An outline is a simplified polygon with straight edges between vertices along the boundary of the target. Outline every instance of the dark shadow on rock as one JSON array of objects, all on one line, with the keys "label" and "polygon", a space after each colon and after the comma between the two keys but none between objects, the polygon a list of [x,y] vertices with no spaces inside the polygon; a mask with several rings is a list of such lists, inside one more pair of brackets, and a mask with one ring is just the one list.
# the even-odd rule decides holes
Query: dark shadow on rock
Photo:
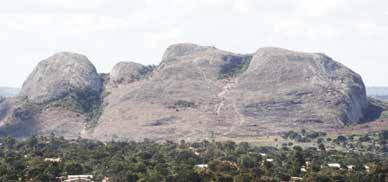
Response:
[{"label": "dark shadow on rock", "polygon": [[379,119],[384,111],[388,110],[388,108],[387,104],[382,101],[372,98],[368,98],[368,107],[364,112],[364,117],[361,121],[361,123],[364,123],[374,121]]},{"label": "dark shadow on rock", "polygon": [[0,136],[10,136],[14,137],[19,138],[29,137],[36,134],[36,128],[37,124],[36,117],[35,117],[40,111],[42,109],[41,106],[29,103],[25,101],[23,101],[24,103],[18,107],[10,111],[12,113],[11,120],[8,124],[8,122],[2,126],[0,128]]},{"label": "dark shadow on rock", "polygon": [[34,132],[35,121],[18,121],[17,123],[7,124],[4,126],[0,127],[0,136],[10,136],[18,138],[23,138],[32,136],[36,134],[35,130]]}]

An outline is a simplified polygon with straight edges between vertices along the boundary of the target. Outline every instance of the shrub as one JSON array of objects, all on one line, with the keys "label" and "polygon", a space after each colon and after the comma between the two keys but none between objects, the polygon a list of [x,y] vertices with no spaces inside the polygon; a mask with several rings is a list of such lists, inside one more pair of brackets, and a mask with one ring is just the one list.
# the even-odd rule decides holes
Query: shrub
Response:
[{"label": "shrub", "polygon": [[177,100],[179,101],[176,101],[174,105],[175,107],[186,108],[191,108],[196,107],[195,103],[190,101],[181,100]]},{"label": "shrub", "polygon": [[240,55],[238,56],[224,56],[223,60],[226,62],[222,65],[220,72],[220,77],[221,79],[235,76],[246,71],[249,66],[252,57],[251,55],[245,56]]}]

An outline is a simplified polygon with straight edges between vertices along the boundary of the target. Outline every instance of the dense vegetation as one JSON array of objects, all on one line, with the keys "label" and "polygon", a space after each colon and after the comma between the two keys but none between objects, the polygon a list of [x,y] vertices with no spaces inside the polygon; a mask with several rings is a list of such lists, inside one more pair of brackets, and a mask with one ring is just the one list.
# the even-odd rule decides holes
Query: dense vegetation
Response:
[{"label": "dense vegetation", "polygon": [[353,152],[358,153],[371,153],[384,155],[388,155],[388,147],[387,143],[388,137],[388,130],[384,130],[377,132],[371,132],[367,134],[354,134],[347,136],[338,135],[338,136],[332,138],[328,136],[323,132],[318,132],[302,130],[301,132],[290,131],[284,134],[282,137],[291,141],[302,145],[315,146],[321,150],[326,149],[333,149],[337,150]]},{"label": "dense vegetation", "polygon": [[232,77],[242,73],[248,69],[252,56],[251,55],[247,55],[243,56],[226,56],[223,58],[226,64],[222,65],[220,72],[220,77],[221,79],[229,77]]},{"label": "dense vegetation", "polygon": [[[0,181],[58,181],[57,177],[62,176],[80,174],[92,174],[97,182],[105,176],[109,176],[111,181],[250,181],[287,181],[294,177],[302,177],[304,181],[383,181],[387,179],[388,171],[388,157],[371,154],[364,154],[346,153],[333,150],[329,151],[315,148],[302,148],[298,146],[283,146],[279,149],[272,147],[263,147],[253,146],[243,142],[238,144],[232,141],[220,142],[211,142],[205,141],[198,143],[187,143],[182,140],[179,144],[172,142],[157,143],[147,140],[140,142],[101,142],[82,139],[74,140],[52,137],[34,137],[24,140],[19,140],[9,137],[0,138]],[[327,163],[337,163],[342,165],[339,169],[328,167]],[[53,162],[45,161],[44,158],[61,158],[61,162]],[[207,168],[198,167],[197,164],[208,164]],[[348,169],[347,165],[354,165],[354,169]]]}]

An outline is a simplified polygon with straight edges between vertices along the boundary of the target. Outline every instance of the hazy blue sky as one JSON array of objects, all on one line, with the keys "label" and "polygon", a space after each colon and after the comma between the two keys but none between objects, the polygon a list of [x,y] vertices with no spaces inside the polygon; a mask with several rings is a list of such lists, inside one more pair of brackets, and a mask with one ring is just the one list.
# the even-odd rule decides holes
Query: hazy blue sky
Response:
[{"label": "hazy blue sky", "polygon": [[32,0],[1,0],[0,11],[0,86],[20,86],[38,62],[59,51],[72,51],[87,55],[100,72],[109,72],[113,65],[120,61],[133,61],[145,64],[158,64],[166,47],[171,44],[181,42],[191,42],[204,45],[213,45],[219,48],[239,53],[252,53],[261,47],[273,46],[308,52],[323,52],[361,74],[368,86],[388,86],[388,1],[384,0]]}]

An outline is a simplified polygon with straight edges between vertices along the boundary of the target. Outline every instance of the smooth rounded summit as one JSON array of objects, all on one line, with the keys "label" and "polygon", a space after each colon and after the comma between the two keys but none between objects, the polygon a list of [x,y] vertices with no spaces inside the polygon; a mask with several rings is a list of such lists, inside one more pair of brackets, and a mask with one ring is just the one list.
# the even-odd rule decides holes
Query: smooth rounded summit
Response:
[{"label": "smooth rounded summit", "polygon": [[128,84],[140,79],[142,77],[143,73],[146,69],[146,67],[145,66],[138,63],[132,62],[120,62],[114,66],[110,74],[110,84],[113,85]]},{"label": "smooth rounded summit", "polygon": [[214,47],[206,46],[201,46],[196,44],[188,43],[180,43],[178,44],[174,44],[168,47],[165,52],[162,59],[164,61],[166,61],[170,59],[175,59],[180,57],[185,56],[198,52],[202,52],[212,48]]},{"label": "smooth rounded summit", "polygon": [[24,83],[21,91],[20,96],[37,103],[42,103],[62,98],[71,92],[100,92],[102,86],[102,82],[96,70],[96,69],[86,56],[80,54],[67,52],[62,52],[54,55],[45,60],[41,61],[29,76],[27,80]]}]

